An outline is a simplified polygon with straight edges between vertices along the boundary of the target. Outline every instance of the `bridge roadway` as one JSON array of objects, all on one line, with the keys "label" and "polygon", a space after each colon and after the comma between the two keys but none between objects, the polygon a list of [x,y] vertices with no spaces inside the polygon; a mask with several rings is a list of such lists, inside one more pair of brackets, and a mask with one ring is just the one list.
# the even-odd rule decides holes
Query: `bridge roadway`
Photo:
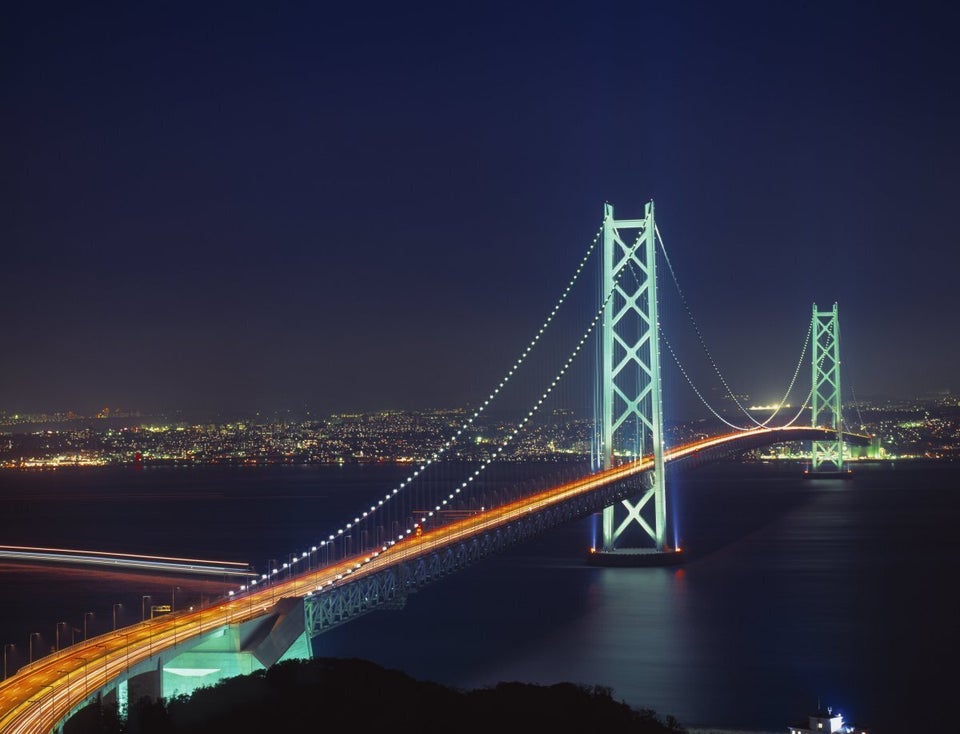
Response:
[{"label": "bridge roadway", "polygon": [[[407,537],[376,552],[361,554],[220,601],[203,608],[157,617],[73,645],[34,661],[0,684],[0,731],[4,734],[35,734],[56,729],[68,716],[119,677],[162,652],[172,652],[189,641],[229,625],[236,625],[269,614],[280,599],[305,596],[334,586],[340,581],[378,572],[393,564],[411,561],[546,508],[653,468],[652,458],[646,457],[545,490],[508,504]],[[804,427],[746,431],[705,438],[665,450],[665,462],[677,463],[713,452],[732,453],[780,442],[829,438],[836,434],[825,429]],[[867,437],[850,436],[857,444]]]}]

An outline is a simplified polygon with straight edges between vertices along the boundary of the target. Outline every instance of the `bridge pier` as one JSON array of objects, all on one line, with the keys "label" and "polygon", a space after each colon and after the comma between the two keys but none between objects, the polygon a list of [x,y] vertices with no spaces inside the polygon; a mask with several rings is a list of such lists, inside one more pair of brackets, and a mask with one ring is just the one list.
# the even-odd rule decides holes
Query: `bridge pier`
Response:
[{"label": "bridge pier", "polygon": [[130,677],[127,681],[127,700],[135,702],[145,698],[152,700],[156,700],[162,697],[162,667],[158,660],[156,669],[152,670]]},{"label": "bridge pier", "polygon": [[182,642],[132,666],[101,689],[90,691],[87,702],[68,714],[53,731],[62,731],[64,722],[98,698],[104,706],[116,706],[121,717],[126,716],[128,706],[145,698],[153,700],[191,694],[199,688],[212,685],[223,679],[248,674],[269,667],[282,660],[313,658],[308,636],[306,632],[303,599],[281,599],[266,615],[243,623],[216,627],[199,636]]},{"label": "bridge pier", "polygon": [[189,695],[199,688],[211,685],[225,678],[248,674],[264,667],[256,659],[252,652],[238,649],[236,644],[237,638],[235,629],[226,628],[221,635],[209,637],[197,646],[174,657],[162,664],[159,674],[159,693],[164,698],[170,698],[181,695]]},{"label": "bridge pier", "polygon": [[242,624],[221,627],[202,637],[199,642],[180,652],[161,664],[161,694],[164,698],[191,693],[201,687],[211,685],[222,679],[244,675],[270,667],[281,660],[312,658],[309,642],[306,634],[303,599],[281,599],[269,614]]},{"label": "bridge pier", "polygon": [[651,567],[677,565],[683,561],[683,555],[679,549],[668,548],[662,551],[655,548],[623,548],[610,551],[594,550],[586,557],[589,565],[609,567]]}]

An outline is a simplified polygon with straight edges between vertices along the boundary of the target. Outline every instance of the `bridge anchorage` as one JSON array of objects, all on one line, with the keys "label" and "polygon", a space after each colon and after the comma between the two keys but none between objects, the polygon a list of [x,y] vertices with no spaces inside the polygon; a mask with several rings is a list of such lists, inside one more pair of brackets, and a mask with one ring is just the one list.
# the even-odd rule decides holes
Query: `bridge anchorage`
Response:
[{"label": "bridge anchorage", "polygon": [[[587,562],[595,565],[614,566],[666,565],[681,562],[680,548],[668,546],[657,295],[654,202],[646,203],[644,219],[615,219],[612,205],[606,204],[603,229],[602,292],[609,295],[604,308],[599,365],[597,372],[597,394],[599,398],[599,453],[597,470],[607,470],[624,463],[638,461],[647,456],[653,456],[653,467],[643,475],[642,495],[632,499],[622,499],[604,508],[601,514],[601,545],[591,549]],[[631,231],[635,233],[632,240],[624,235]]]}]

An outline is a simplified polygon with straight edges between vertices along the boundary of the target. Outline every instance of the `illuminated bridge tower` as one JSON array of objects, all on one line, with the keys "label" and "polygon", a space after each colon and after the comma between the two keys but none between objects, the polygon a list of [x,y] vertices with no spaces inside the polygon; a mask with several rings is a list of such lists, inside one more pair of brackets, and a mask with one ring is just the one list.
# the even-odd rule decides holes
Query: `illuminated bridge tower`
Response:
[{"label": "illuminated bridge tower", "polygon": [[836,432],[835,439],[812,442],[811,475],[822,475],[843,472],[843,452],[840,369],[840,341],[837,304],[834,303],[831,311],[819,311],[813,303],[812,320],[812,404],[811,426],[826,427]]},{"label": "illuminated bridge tower", "polygon": [[667,543],[665,479],[657,301],[654,203],[646,203],[644,219],[615,220],[612,205],[605,205],[602,276],[602,295],[611,294],[605,304],[598,374],[600,457],[603,470],[647,456],[653,457],[653,469],[645,474],[632,499],[624,499],[602,510],[602,542],[591,552],[590,561],[599,565],[645,565],[670,562],[680,557]]}]

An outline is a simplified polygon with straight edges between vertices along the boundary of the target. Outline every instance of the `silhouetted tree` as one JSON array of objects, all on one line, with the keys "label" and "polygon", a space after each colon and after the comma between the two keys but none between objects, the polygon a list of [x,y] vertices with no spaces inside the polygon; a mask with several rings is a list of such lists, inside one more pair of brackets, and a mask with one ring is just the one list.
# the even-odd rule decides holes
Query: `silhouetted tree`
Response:
[{"label": "silhouetted tree", "polygon": [[619,731],[641,734],[680,734],[685,731],[672,716],[662,722],[652,709],[634,709],[624,702],[614,700],[611,688],[563,683],[547,686],[510,682],[466,692],[425,681],[362,660],[321,658],[307,661],[284,661],[266,670],[224,680],[212,686],[166,701],[142,700],[130,705],[126,722],[119,722],[115,707],[102,706],[100,702],[76,714],[65,729],[65,734],[202,734],[227,730],[233,734],[253,734],[348,729],[364,731],[410,731],[423,734],[471,733],[496,734],[498,730],[518,730],[585,733]]}]

